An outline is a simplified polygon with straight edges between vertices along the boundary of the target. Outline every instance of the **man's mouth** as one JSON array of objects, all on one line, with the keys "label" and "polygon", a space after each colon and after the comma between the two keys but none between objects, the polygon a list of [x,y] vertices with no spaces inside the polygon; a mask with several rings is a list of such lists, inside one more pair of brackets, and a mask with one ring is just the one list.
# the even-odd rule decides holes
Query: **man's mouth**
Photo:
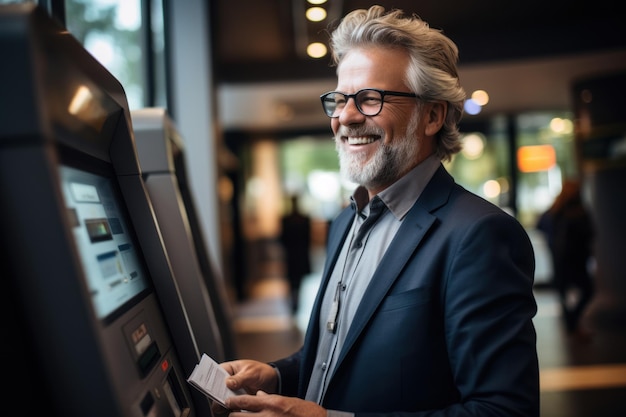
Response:
[{"label": "man's mouth", "polygon": [[361,136],[351,137],[351,136],[345,138],[348,144],[351,145],[363,145],[372,143],[381,138],[379,137],[381,136]]}]

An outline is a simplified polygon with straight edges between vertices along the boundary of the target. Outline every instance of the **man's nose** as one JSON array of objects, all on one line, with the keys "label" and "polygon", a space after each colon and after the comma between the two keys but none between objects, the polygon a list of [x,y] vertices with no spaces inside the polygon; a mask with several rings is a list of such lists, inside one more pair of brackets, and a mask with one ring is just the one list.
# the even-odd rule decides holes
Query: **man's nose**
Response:
[{"label": "man's nose", "polygon": [[347,99],[346,103],[339,116],[339,122],[345,125],[352,124],[357,122],[362,122],[366,116],[361,113],[357,107],[355,98],[351,97]]}]

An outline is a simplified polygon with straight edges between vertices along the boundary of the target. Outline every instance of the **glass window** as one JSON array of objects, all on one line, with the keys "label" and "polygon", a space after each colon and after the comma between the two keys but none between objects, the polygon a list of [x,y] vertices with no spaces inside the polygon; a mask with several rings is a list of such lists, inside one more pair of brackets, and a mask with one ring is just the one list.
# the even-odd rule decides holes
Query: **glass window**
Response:
[{"label": "glass window", "polygon": [[516,119],[517,133],[517,167],[519,171],[518,184],[518,203],[519,217],[522,224],[528,228],[534,228],[539,215],[550,206],[554,198],[560,191],[563,179],[578,176],[578,167],[575,153],[573,123],[573,115],[565,112],[539,112],[519,114]]},{"label": "glass window", "polygon": [[[572,115],[566,112],[535,112],[519,114],[513,117],[515,146],[513,159],[511,155],[508,116],[497,116],[492,118],[481,131],[462,131],[463,150],[445,165],[458,182],[466,188],[508,211],[513,212],[513,202],[511,198],[512,187],[516,187],[515,215],[526,228],[533,228],[539,214],[548,207],[560,190],[562,179],[576,175],[578,170],[575,152]],[[512,160],[517,164],[511,167]]]},{"label": "glass window", "polygon": [[0,0],[0,4],[19,4],[32,3],[36,3],[36,0]]},{"label": "glass window", "polygon": [[454,176],[456,181],[469,190],[508,211],[512,210],[509,191],[512,186],[510,162],[509,161],[510,146],[507,136],[506,119],[502,117],[495,117],[489,121],[483,131],[466,131],[462,132],[463,149],[460,153],[456,154],[450,162],[443,163],[447,170]]},{"label": "glass window", "polygon": [[131,110],[146,106],[144,91],[146,84],[142,63],[145,58],[141,38],[141,0],[67,0],[65,4],[66,22],[67,29],[78,39],[91,54],[117,78],[124,87]]},{"label": "glass window", "polygon": [[[166,66],[163,0],[151,0],[150,27],[143,27],[142,16],[142,0],[65,0],[65,19],[66,27],[79,42],[105,67],[118,79],[124,88],[131,110],[144,107],[153,106],[167,107]],[[0,0],[0,4],[29,3],[41,3],[35,0]],[[145,38],[150,43],[146,46]]]},{"label": "glass window", "polygon": [[167,93],[166,56],[165,37],[164,6],[162,0],[152,0],[150,3],[152,7],[151,14],[151,26],[150,35],[152,51],[152,60],[148,70],[152,70],[153,76],[152,85],[147,88],[152,88],[152,99],[145,105],[167,108]]},{"label": "glass window", "polygon": [[325,136],[321,138],[314,136],[298,136],[281,142],[280,149],[280,158],[282,189],[287,194],[296,194],[301,196],[301,208],[312,217],[326,220],[330,220],[338,214],[343,204],[348,201],[355,186],[340,179],[338,159],[334,141]]}]

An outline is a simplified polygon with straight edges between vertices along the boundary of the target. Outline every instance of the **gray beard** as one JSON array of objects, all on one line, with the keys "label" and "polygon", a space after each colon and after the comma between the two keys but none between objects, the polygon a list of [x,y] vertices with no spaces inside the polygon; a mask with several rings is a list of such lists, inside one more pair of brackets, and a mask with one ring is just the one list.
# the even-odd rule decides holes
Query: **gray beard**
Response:
[{"label": "gray beard", "polygon": [[[335,138],[340,164],[340,174],[345,178],[368,189],[373,189],[387,186],[394,182],[412,167],[419,151],[419,143],[416,133],[418,122],[418,112],[416,111],[411,118],[403,137],[389,144],[381,144],[369,161],[365,162],[366,152],[345,152],[338,139],[339,135]],[[384,142],[383,132],[378,132],[381,136],[380,140]]]}]

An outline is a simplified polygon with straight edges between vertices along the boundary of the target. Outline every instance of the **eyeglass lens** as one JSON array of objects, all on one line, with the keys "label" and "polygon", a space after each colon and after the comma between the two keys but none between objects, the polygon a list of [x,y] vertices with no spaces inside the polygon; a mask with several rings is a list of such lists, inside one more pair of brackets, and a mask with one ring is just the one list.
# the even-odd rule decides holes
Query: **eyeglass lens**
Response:
[{"label": "eyeglass lens", "polygon": [[338,92],[333,92],[329,93],[323,97],[322,101],[326,114],[330,117],[338,117],[347,104],[347,102],[350,98],[354,98],[357,109],[363,114],[367,116],[372,116],[376,115],[381,111],[383,102],[383,96],[381,92],[374,90],[364,89],[366,90],[361,90],[354,94],[346,94]]}]

